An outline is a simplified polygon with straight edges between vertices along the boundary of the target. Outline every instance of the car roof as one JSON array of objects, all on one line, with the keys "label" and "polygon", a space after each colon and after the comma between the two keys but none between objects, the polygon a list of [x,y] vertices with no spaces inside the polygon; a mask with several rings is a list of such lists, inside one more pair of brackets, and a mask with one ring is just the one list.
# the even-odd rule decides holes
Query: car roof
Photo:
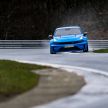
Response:
[{"label": "car roof", "polygon": [[78,26],[65,26],[67,27],[62,27],[56,28],[56,30],[59,29],[71,28],[81,28]]}]

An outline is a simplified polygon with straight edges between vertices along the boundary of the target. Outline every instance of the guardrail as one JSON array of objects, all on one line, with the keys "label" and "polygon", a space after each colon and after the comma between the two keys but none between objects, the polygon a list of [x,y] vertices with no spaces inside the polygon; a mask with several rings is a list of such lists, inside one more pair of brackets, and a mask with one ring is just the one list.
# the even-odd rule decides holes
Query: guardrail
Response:
[{"label": "guardrail", "polygon": [[[48,47],[49,46],[48,43],[49,45],[49,40],[0,40],[0,48],[4,49],[9,48],[39,48]],[[108,40],[89,40],[88,43],[89,43],[89,47],[91,50],[104,48],[108,48]]]},{"label": "guardrail", "polygon": [[101,49],[108,48],[108,40],[90,40],[88,41],[89,47],[89,48],[93,50],[97,49]]},{"label": "guardrail", "polygon": [[48,43],[48,40],[0,40],[0,48],[4,49],[11,48],[40,48],[47,47]]}]

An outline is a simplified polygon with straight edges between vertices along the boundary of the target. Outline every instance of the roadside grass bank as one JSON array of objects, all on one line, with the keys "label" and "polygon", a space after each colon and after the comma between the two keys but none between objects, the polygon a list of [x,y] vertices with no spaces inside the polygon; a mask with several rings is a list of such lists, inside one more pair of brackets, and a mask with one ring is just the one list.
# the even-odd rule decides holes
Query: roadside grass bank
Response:
[{"label": "roadside grass bank", "polygon": [[29,64],[16,62],[14,61],[4,60],[0,60],[0,102],[8,99],[12,97],[22,93],[29,90],[38,84],[39,78],[41,76],[30,71],[33,71],[31,70],[43,69],[47,67],[42,66]]},{"label": "roadside grass bank", "polygon": [[[24,63],[15,62],[15,61],[4,60],[0,60],[0,103],[0,108],[29,108],[34,106],[39,105],[45,104],[55,100],[58,99],[68,96],[76,94],[86,83],[83,76],[77,75],[77,74],[73,72],[71,73],[64,70],[50,67],[36,65]],[[20,95],[17,94],[22,94]]]},{"label": "roadside grass bank", "polygon": [[108,49],[101,49],[97,50],[92,51],[95,53],[108,53]]}]

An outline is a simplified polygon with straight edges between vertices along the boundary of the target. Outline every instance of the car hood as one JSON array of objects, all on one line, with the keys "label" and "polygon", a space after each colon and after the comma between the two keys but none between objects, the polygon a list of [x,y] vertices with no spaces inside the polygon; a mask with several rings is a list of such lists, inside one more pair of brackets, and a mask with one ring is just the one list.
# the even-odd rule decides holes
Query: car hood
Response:
[{"label": "car hood", "polygon": [[65,42],[78,41],[83,39],[83,34],[79,34],[81,35],[71,35],[59,36],[54,36],[54,42]]}]

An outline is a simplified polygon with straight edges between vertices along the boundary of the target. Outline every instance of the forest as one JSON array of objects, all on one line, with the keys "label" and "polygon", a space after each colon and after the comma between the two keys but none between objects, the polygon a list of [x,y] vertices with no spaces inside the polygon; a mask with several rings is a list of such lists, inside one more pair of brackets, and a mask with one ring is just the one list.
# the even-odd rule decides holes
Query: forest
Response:
[{"label": "forest", "polygon": [[33,40],[48,39],[48,35],[53,33],[54,29],[58,27],[65,26],[78,25],[82,27],[84,31],[87,31],[88,33],[88,38],[91,39],[108,39],[108,0],[0,0],[0,39],[3,40]]}]

